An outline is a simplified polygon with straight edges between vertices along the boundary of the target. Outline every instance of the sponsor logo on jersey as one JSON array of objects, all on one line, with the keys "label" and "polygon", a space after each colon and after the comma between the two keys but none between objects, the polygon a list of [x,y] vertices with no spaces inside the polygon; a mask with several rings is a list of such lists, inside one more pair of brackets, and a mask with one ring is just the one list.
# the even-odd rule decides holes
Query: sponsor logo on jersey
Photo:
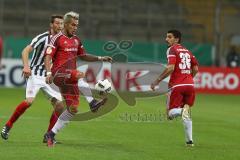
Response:
[{"label": "sponsor logo on jersey", "polygon": [[188,52],[188,50],[183,48],[177,48],[177,51],[184,52]]},{"label": "sponsor logo on jersey", "polygon": [[67,52],[71,52],[78,51],[78,48],[65,48],[64,51]]}]

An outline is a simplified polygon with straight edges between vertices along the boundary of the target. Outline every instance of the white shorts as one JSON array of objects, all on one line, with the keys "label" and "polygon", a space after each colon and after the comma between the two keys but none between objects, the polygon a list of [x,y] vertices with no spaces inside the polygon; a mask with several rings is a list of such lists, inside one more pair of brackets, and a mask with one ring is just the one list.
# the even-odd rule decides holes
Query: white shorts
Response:
[{"label": "white shorts", "polygon": [[59,91],[58,87],[53,84],[50,85],[45,82],[46,78],[44,77],[32,75],[28,78],[26,88],[26,98],[35,98],[40,88],[47,97],[49,99],[53,98],[53,97],[60,101],[62,101],[62,97]]}]

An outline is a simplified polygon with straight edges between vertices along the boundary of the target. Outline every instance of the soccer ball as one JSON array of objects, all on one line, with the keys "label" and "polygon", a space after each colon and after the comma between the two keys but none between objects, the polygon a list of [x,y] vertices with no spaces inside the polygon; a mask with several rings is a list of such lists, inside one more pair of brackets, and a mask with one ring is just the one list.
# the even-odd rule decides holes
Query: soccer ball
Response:
[{"label": "soccer ball", "polygon": [[98,92],[99,91],[100,94],[108,93],[111,92],[112,88],[112,86],[108,79],[104,79],[106,80],[98,80],[98,81],[95,86],[95,88]]}]

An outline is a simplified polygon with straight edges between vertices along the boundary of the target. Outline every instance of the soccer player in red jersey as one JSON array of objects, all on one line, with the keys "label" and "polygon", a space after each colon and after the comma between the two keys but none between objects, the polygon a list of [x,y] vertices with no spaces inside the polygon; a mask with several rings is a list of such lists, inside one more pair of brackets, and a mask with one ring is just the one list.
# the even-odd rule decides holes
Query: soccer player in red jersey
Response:
[{"label": "soccer player in red jersey", "polygon": [[182,118],[185,132],[186,144],[188,146],[193,146],[192,131],[192,121],[190,115],[190,107],[192,107],[194,103],[195,98],[195,94],[193,78],[197,74],[198,70],[198,63],[194,55],[187,49],[181,45],[181,35],[180,31],[176,30],[169,30],[166,37],[166,41],[168,44],[167,56],[168,62],[166,68],[163,72],[151,85],[151,89],[155,91],[155,86],[157,85],[164,79],[170,75],[169,86],[169,90],[167,104],[167,114],[169,121],[176,117],[181,116]]},{"label": "soccer player in red jersey", "polygon": [[[48,48],[46,49],[45,58],[45,64],[47,72],[46,82],[50,84],[50,83],[54,82],[58,86],[63,97],[64,97],[67,108],[59,117],[57,122],[53,128],[49,133],[49,137],[48,146],[52,146],[54,137],[58,132],[62,128],[66,125],[73,116],[78,112],[77,108],[79,104],[79,90],[77,84],[79,79],[84,78],[84,73],[77,70],[77,58],[80,58],[81,60],[93,62],[94,61],[106,61],[111,62],[112,58],[107,56],[101,57],[91,55],[86,53],[84,49],[80,39],[75,35],[76,31],[77,31],[78,25],[79,14],[73,12],[69,12],[64,15],[64,29],[52,38]],[[89,108],[94,112],[97,111],[101,104]],[[51,60],[52,62],[52,68],[51,65]]]}]

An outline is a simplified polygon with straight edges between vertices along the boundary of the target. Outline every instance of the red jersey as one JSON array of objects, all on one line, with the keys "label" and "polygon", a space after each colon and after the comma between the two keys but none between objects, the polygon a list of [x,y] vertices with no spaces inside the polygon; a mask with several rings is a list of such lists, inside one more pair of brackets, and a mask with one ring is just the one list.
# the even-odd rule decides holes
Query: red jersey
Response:
[{"label": "red jersey", "polygon": [[68,69],[73,70],[77,68],[77,57],[79,56],[83,56],[86,54],[82,44],[80,40],[77,36],[74,36],[70,38],[66,36],[61,32],[59,32],[59,33],[52,37],[48,49],[46,50],[46,54],[52,56],[52,60],[53,64],[52,68],[52,72],[56,72],[57,70],[62,68],[64,69]]},{"label": "red jersey", "polygon": [[174,64],[175,66],[174,70],[171,75],[170,77],[169,84],[169,88],[176,87],[174,86],[192,85],[194,84],[192,74],[192,67],[196,65],[198,65],[198,63],[195,57],[190,51],[179,44],[177,44],[168,48],[167,52],[168,64]]}]

